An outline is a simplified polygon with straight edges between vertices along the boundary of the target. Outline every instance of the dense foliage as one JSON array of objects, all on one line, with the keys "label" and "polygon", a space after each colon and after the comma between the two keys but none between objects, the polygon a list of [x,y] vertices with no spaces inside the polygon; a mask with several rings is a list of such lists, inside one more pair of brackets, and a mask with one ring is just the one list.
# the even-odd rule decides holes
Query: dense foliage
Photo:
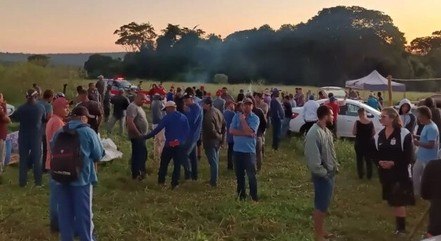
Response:
[{"label": "dense foliage", "polygon": [[[223,39],[215,34],[207,34],[197,26],[193,28],[170,24],[158,34],[154,33],[154,28],[148,23],[139,24],[131,23],[114,32],[121,38],[115,42],[135,51],[127,54],[123,60],[116,60],[119,67],[109,74],[123,74],[130,78],[142,78],[160,80],[214,82],[214,76],[219,73],[227,75],[229,83],[240,83],[259,80],[263,80],[267,83],[274,83],[298,85],[342,85],[346,80],[363,76],[375,69],[384,75],[390,74],[398,78],[423,78],[441,75],[441,59],[440,32],[434,32],[433,36],[415,39],[407,46],[405,37],[393,23],[391,17],[379,11],[366,9],[361,7],[349,7],[340,6],[324,9],[305,23],[294,25],[286,24],[275,30],[268,25],[233,33]],[[84,65],[91,78],[103,71],[98,65],[94,67]]]}]

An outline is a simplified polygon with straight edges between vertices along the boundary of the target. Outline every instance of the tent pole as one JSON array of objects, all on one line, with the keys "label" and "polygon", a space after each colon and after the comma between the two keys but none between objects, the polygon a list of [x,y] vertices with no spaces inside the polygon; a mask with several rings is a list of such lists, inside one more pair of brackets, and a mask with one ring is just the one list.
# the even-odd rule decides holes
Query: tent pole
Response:
[{"label": "tent pole", "polygon": [[392,76],[390,75],[389,74],[387,78],[388,80],[388,92],[389,102],[389,106],[393,106],[392,97],[392,86],[391,82],[392,80]]}]

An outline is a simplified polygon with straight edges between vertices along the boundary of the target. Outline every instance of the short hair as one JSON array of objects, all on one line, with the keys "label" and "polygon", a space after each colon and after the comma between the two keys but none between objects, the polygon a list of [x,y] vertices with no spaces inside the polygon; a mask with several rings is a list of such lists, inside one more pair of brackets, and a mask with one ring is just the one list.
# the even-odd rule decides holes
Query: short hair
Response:
[{"label": "short hair", "polygon": [[428,118],[428,119],[432,119],[432,113],[430,109],[426,106],[420,106],[422,107],[418,107],[417,112],[418,110],[418,115],[422,115]]},{"label": "short hair", "polygon": [[330,114],[331,114],[331,109],[330,107],[326,105],[324,105],[320,106],[317,110],[317,115],[318,119],[322,119],[326,116]]},{"label": "short hair", "polygon": [[329,93],[328,94],[328,98],[330,98],[334,96],[335,95],[331,92]]},{"label": "short hair", "polygon": [[78,95],[87,95],[87,90],[83,89],[79,89],[78,91]]},{"label": "short hair", "polygon": [[359,108],[357,112],[358,114],[359,115],[367,111],[363,108]]},{"label": "short hair", "polygon": [[43,94],[43,99],[52,99],[54,96],[54,91],[49,89],[47,90],[45,90]]}]

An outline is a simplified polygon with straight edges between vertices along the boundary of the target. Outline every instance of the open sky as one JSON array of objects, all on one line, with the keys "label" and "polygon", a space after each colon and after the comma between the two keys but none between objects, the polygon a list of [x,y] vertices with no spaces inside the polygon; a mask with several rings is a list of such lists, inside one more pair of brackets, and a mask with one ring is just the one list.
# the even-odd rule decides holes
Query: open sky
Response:
[{"label": "open sky", "polygon": [[134,21],[139,23],[148,21],[154,26],[158,33],[169,23],[190,27],[197,25],[208,33],[215,33],[225,37],[229,34],[239,30],[248,29],[266,24],[276,29],[286,23],[295,24],[306,21],[315,15],[323,8],[340,5],[351,6],[356,5],[371,9],[379,10],[391,16],[396,26],[402,31],[409,42],[416,37],[427,36],[436,30],[441,30],[441,0],[318,0],[309,0],[305,1],[295,0],[124,0],[40,0],[36,1],[24,0],[0,0],[0,52],[47,53],[104,52],[113,51],[123,51],[123,47],[113,44],[118,37],[113,35],[113,31],[122,25]]}]

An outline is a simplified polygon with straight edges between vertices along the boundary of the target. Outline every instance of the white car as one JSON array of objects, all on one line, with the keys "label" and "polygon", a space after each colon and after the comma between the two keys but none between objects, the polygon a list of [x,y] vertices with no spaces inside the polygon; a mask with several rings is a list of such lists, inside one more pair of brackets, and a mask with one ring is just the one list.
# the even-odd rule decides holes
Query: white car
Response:
[{"label": "white car", "polygon": [[[338,99],[338,101],[341,105],[340,107],[340,111],[337,118],[337,137],[355,137],[352,133],[353,128],[354,124],[358,119],[358,111],[361,107],[365,109],[368,117],[373,121],[375,130],[378,133],[383,127],[380,122],[380,111],[376,110],[365,104],[359,101],[347,99],[348,100]],[[293,111],[293,116],[289,124],[289,130],[294,133],[298,133],[304,135],[305,129],[304,125],[305,123],[303,117],[303,107],[296,107],[292,109]],[[321,100],[316,101],[321,105],[328,101],[328,99]]]}]

